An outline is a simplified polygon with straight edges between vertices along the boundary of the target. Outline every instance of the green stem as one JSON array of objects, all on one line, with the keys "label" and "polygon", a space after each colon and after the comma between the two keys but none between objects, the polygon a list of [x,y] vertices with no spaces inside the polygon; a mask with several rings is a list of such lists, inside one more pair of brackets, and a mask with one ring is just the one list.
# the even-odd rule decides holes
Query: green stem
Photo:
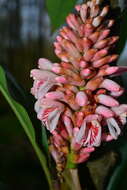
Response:
[{"label": "green stem", "polygon": [[72,190],[81,190],[81,187],[78,174],[78,169],[70,169],[70,173],[72,178],[73,184]]},{"label": "green stem", "polygon": [[77,166],[77,164],[73,163],[74,157],[74,153],[75,152],[71,151],[68,156],[67,161],[67,163],[66,168],[73,169],[75,169]]}]

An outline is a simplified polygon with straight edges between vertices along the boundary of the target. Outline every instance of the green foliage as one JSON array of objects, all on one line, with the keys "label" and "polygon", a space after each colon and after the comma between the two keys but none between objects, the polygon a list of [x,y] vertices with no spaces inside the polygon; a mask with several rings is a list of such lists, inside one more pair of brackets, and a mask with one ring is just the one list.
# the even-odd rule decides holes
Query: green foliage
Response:
[{"label": "green foliage", "polygon": [[127,174],[127,145],[126,138],[125,138],[121,140],[120,143],[119,147],[116,147],[116,149],[120,154],[120,159],[117,165],[117,166],[114,171],[112,176],[110,178],[109,183],[107,187],[107,190],[117,190],[121,189],[122,190],[126,190]]},{"label": "green foliage", "polygon": [[66,16],[71,12],[74,7],[74,4],[75,6],[77,0],[54,0],[56,1],[50,0],[46,0],[46,4],[49,16],[50,16],[52,28],[54,30],[58,28],[63,24],[64,24]]},{"label": "green foliage", "polygon": [[120,54],[123,49],[125,45],[127,38],[127,23],[126,25],[127,21],[127,9],[125,9],[122,13],[121,17],[120,28],[120,37],[118,47],[118,51]]},{"label": "green foliage", "polygon": [[50,173],[47,166],[47,162],[45,156],[41,151],[39,147],[36,142],[35,135],[35,131],[31,121],[29,117],[27,112],[26,111],[23,106],[22,106],[13,99],[12,98],[10,95],[8,90],[5,76],[4,71],[0,65],[0,90],[4,96],[14,112],[23,128],[31,143],[37,155],[39,160],[40,160],[41,165],[44,171],[46,176],[49,183],[50,189],[52,189],[51,178]]}]

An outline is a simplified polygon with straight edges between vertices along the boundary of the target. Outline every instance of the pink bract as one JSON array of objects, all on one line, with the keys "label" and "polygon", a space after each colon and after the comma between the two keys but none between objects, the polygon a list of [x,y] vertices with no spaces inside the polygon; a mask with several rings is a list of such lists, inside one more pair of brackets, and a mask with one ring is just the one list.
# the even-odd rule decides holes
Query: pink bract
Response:
[{"label": "pink bract", "polygon": [[100,146],[103,141],[109,141],[115,139],[117,139],[121,132],[121,127],[126,124],[127,108],[126,104],[120,104],[117,98],[122,95],[124,91],[122,87],[113,80],[113,76],[119,75],[121,73],[127,71],[127,67],[122,67],[112,66],[112,63],[117,60],[118,55],[110,53],[110,50],[114,45],[118,39],[118,36],[110,36],[111,28],[114,23],[113,19],[106,19],[105,17],[108,13],[109,7],[100,8],[98,0],[91,0],[84,4],[78,5],[76,7],[77,13],[73,14],[72,13],[67,16],[67,26],[64,26],[60,31],[54,43],[55,53],[60,59],[60,63],[52,63],[48,60],[43,58],[39,59],[38,65],[38,69],[34,69],[30,72],[34,80],[34,84],[31,91],[37,100],[35,107],[37,114],[37,116],[45,126],[51,133],[50,142],[50,151],[57,165],[58,171],[63,170],[67,162],[68,155],[73,153],[73,158],[71,161],[74,163],[80,163],[87,160],[96,147]]}]

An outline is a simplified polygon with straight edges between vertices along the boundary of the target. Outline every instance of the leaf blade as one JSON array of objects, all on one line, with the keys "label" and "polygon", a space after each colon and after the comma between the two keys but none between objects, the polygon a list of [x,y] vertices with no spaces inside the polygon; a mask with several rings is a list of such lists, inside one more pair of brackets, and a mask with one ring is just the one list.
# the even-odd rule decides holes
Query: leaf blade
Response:
[{"label": "leaf blade", "polygon": [[12,109],[20,122],[20,124],[21,124],[33,147],[39,160],[47,178],[50,188],[51,190],[52,188],[51,178],[49,170],[47,166],[47,162],[45,156],[40,149],[37,144],[36,141],[34,128],[30,119],[27,112],[26,111],[23,106],[22,106],[14,100],[12,98],[9,93],[7,86],[6,80],[3,68],[0,65],[0,90],[9,104]]},{"label": "leaf blade", "polygon": [[54,30],[61,26],[65,21],[66,16],[70,13],[76,3],[77,0],[55,0],[55,4],[53,0],[46,0],[46,4],[49,16],[50,16],[52,27],[53,25],[53,30]]}]

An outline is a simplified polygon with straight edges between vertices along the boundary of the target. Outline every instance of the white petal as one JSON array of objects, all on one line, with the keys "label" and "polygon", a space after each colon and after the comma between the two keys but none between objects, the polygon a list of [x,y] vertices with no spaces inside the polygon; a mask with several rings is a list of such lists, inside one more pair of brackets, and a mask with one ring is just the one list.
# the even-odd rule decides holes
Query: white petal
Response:
[{"label": "white petal", "polygon": [[94,121],[92,122],[94,126],[98,127],[99,131],[98,129],[98,136],[97,134],[94,144],[92,145],[96,147],[100,146],[101,142],[101,127],[99,123],[100,122]]},{"label": "white petal", "polygon": [[50,132],[52,132],[56,129],[59,119],[61,112],[57,112],[57,115],[54,117],[52,119],[50,123]]},{"label": "white petal", "polygon": [[51,81],[47,81],[43,83],[40,87],[36,95],[36,98],[39,99],[44,97],[47,92],[51,89],[54,84],[55,83],[49,82]]},{"label": "white petal", "polygon": [[114,139],[117,139],[119,134],[120,134],[121,131],[117,123],[114,118],[109,118],[108,120],[107,118],[107,123],[110,133]]},{"label": "white petal", "polygon": [[34,106],[35,111],[38,113],[41,108],[40,106],[40,102],[41,101],[37,100]]},{"label": "white petal", "polygon": [[[88,134],[86,141],[84,142],[84,146],[88,145],[86,146],[90,147],[95,146],[96,147],[100,146],[101,142],[101,127],[98,121],[94,120],[91,122],[93,125],[93,127],[98,129],[98,132],[96,136],[94,129],[93,131],[93,128],[90,128]],[[92,141],[94,142],[91,142]]]},{"label": "white petal", "polygon": [[124,113],[119,116],[120,118],[121,123],[124,125],[125,125],[127,121],[126,120],[127,114],[125,113]]},{"label": "white petal", "polygon": [[44,58],[40,58],[38,62],[38,67],[43,70],[43,69],[46,70],[50,70],[51,71],[53,64],[52,64],[50,60],[49,62],[49,60]]},{"label": "white petal", "polygon": [[84,121],[80,128],[80,129],[76,137],[76,142],[79,143],[80,143],[80,142],[85,134],[86,128],[86,122]]}]

